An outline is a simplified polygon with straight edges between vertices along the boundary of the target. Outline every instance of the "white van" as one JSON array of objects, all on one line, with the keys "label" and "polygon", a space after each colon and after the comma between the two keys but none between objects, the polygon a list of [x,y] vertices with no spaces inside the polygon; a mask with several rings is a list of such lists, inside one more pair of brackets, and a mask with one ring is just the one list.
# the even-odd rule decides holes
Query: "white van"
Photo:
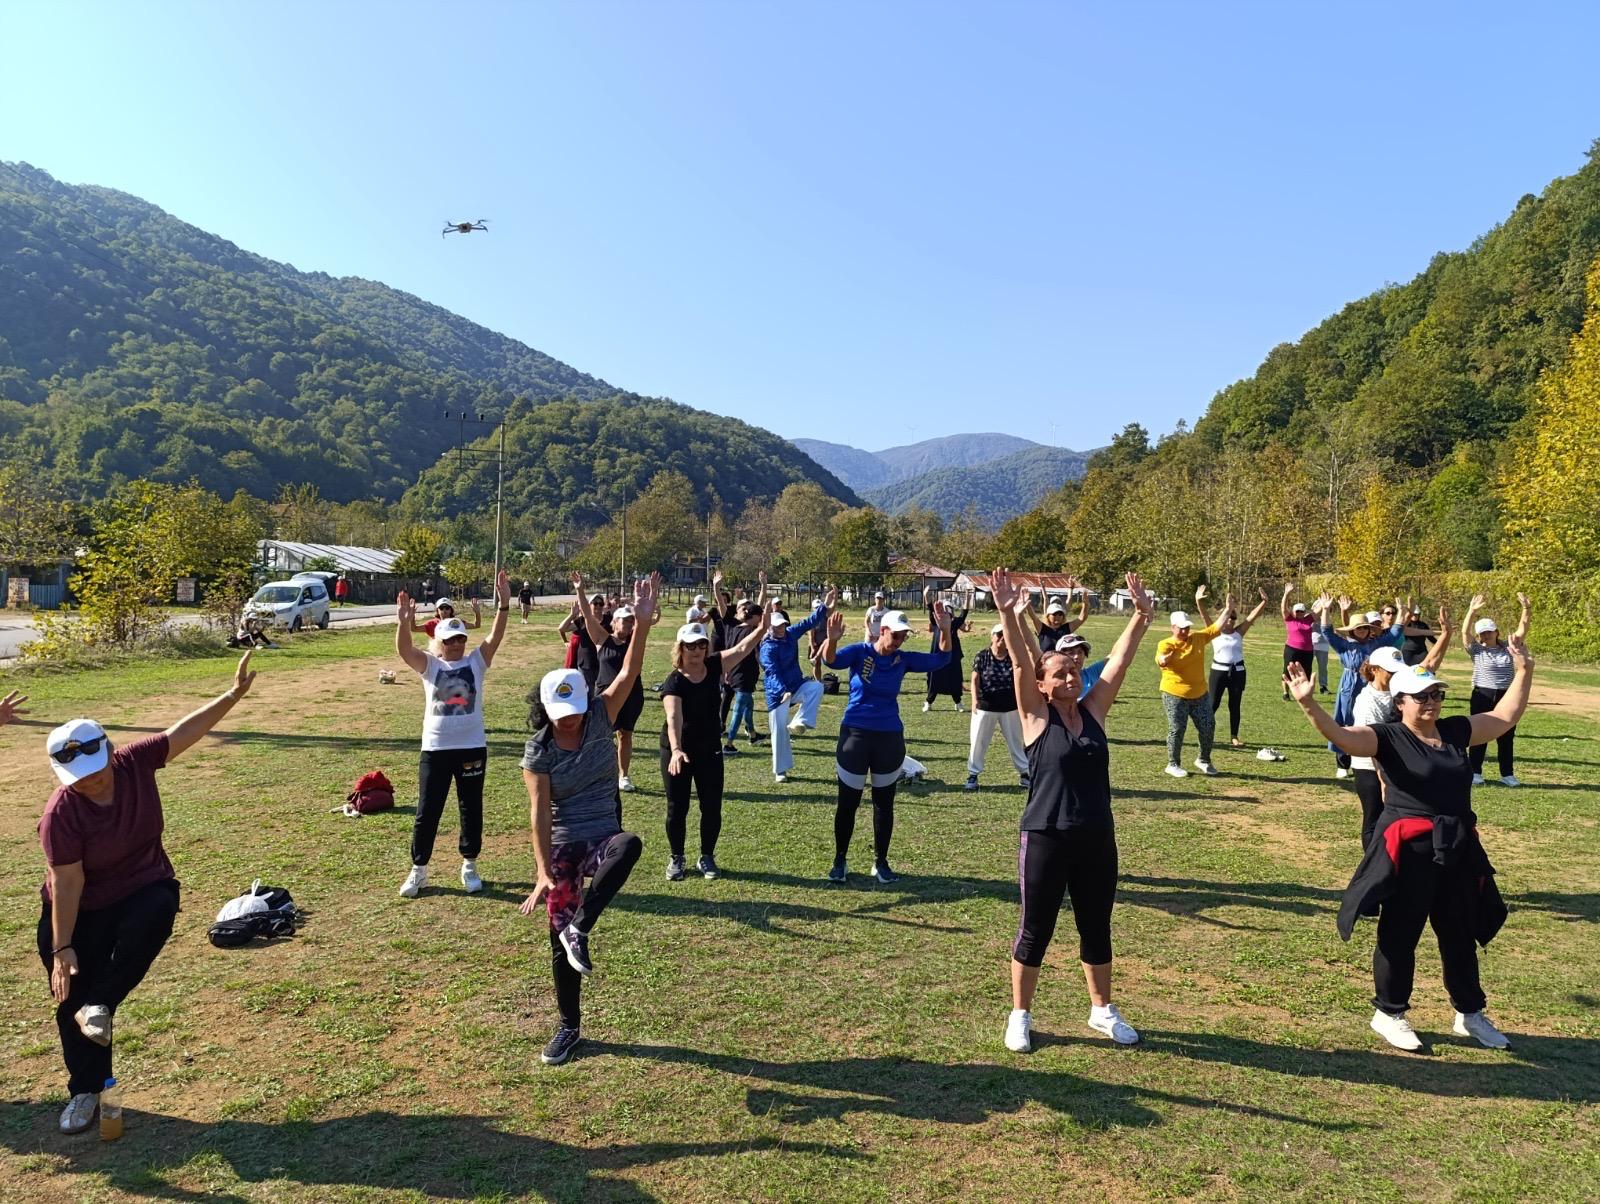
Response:
[{"label": "white van", "polygon": [[328,588],[319,575],[303,574],[287,580],[268,584],[261,587],[246,606],[246,617],[255,618],[267,626],[281,627],[297,632],[310,624],[326,630],[330,622]]}]

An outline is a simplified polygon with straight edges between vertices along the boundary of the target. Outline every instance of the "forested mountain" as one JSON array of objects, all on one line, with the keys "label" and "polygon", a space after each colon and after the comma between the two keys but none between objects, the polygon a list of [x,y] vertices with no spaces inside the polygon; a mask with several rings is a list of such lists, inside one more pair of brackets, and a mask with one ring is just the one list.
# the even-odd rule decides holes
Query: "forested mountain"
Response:
[{"label": "forested mountain", "polygon": [[814,439],[793,439],[792,444],[852,489],[859,491],[874,488],[889,482],[890,469],[872,453],[851,446]]},{"label": "forested mountain", "polygon": [[1081,452],[1032,444],[1019,452],[976,466],[939,468],[865,493],[868,502],[891,514],[901,514],[913,508],[928,509],[948,521],[964,514],[971,508],[980,524],[992,530],[1013,517],[1028,510],[1067,481],[1082,476],[1089,456]]},{"label": "forested mountain", "polygon": [[870,452],[846,445],[810,439],[791,440],[796,446],[854,490],[861,491],[888,486],[935,470],[985,464],[1025,450],[1045,446],[1022,438],[1000,433],[970,433],[947,436]]},{"label": "forested mountain", "polygon": [[[505,410],[517,394],[539,402],[567,398],[565,429],[590,428],[602,441],[581,450],[565,439],[554,471],[533,439],[552,423],[523,425],[522,454],[512,471],[515,491],[540,513],[566,512],[591,488],[644,488],[658,465],[692,454],[719,461],[705,482],[729,505],[776,494],[792,480],[813,479],[834,497],[855,501],[844,485],[765,431],[667,402],[633,397],[511,339],[378,282],[305,273],[250,253],[130,196],[104,188],[63,184],[27,165],[0,163],[0,460],[24,461],[74,496],[95,496],[120,480],[197,481],[226,497],[237,489],[272,498],[284,483],[314,483],[325,498],[397,500],[455,441],[456,428],[440,420],[445,409]],[[472,491],[449,489],[428,496],[446,508]],[[581,422],[582,402],[603,398],[608,406]],[[629,428],[648,433],[655,443],[646,450]]]}]

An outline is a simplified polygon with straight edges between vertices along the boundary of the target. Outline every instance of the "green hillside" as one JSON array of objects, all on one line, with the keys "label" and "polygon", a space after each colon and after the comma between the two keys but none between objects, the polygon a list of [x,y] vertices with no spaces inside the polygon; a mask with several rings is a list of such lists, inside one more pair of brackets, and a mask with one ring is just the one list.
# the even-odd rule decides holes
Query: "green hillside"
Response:
[{"label": "green hillside", "polygon": [[868,492],[865,496],[874,505],[894,515],[916,508],[929,510],[949,521],[973,509],[979,522],[991,530],[1036,505],[1043,497],[1083,474],[1088,455],[1071,450],[1035,445],[1013,454],[976,466],[939,468]]}]

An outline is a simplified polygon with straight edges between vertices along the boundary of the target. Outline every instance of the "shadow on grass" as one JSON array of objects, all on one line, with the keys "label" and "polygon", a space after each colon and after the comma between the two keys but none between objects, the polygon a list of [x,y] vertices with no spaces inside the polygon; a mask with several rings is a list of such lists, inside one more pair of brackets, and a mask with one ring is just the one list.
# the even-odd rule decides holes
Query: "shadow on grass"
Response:
[{"label": "shadow on grass", "polygon": [[1164,1117],[1151,1106],[1157,1104],[1225,1110],[1239,1115],[1333,1131],[1350,1131],[1366,1127],[1356,1122],[1322,1122],[1229,1101],[1111,1083],[1066,1072],[1030,1069],[1021,1062],[947,1065],[894,1057],[860,1057],[794,1062],[776,1062],[663,1045],[595,1043],[580,1047],[588,1057],[607,1055],[698,1067],[732,1076],[748,1084],[746,1107],[752,1115],[771,1117],[783,1123],[811,1123],[818,1120],[848,1121],[853,1115],[880,1114],[914,1121],[960,1125],[980,1125],[993,1116],[1016,1114],[1031,1105],[1041,1105],[1093,1130],[1115,1125],[1149,1127],[1163,1123]]},{"label": "shadow on grass", "polygon": [[1214,926],[1233,929],[1253,930],[1254,926],[1227,922],[1205,913],[1218,908],[1236,906],[1251,907],[1305,916],[1333,915],[1343,892],[1334,889],[1284,882],[1232,883],[1138,875],[1122,875],[1119,880],[1118,904],[1149,907],[1172,915],[1189,917]]},{"label": "shadow on grass", "polygon": [[[905,902],[899,899],[853,909],[837,909],[813,905],[769,900],[723,900],[700,896],[622,891],[608,906],[627,911],[660,916],[720,919],[739,924],[758,932],[773,933],[809,941],[826,939],[794,927],[784,926],[785,922],[800,925],[844,919],[860,919],[902,927],[965,935],[973,930],[967,928],[879,914]],[[724,876],[734,880],[746,880],[749,876],[732,872]]]},{"label": "shadow on grass", "polygon": [[[659,1198],[635,1184],[608,1174],[682,1159],[745,1155],[768,1151],[851,1159],[861,1156],[844,1146],[761,1138],[739,1141],[610,1143],[591,1149],[503,1131],[494,1116],[412,1115],[378,1111],[320,1121],[269,1123],[227,1120],[212,1124],[151,1113],[129,1112],[124,1140],[102,1145],[93,1132],[65,1138],[55,1131],[55,1109],[45,1104],[9,1100],[0,1105],[0,1142],[18,1156],[43,1155],[66,1159],[71,1173],[103,1175],[113,1188],[130,1196],[162,1200],[242,1202],[257,1197],[209,1188],[191,1190],[166,1181],[170,1178],[213,1179],[219,1162],[247,1184],[286,1182],[314,1189],[351,1188],[451,1199],[520,1198],[531,1191],[541,1198],[568,1200],[603,1194],[605,1199],[639,1204]],[[184,1177],[182,1167],[197,1160],[202,1168]]]},{"label": "shadow on grass", "polygon": [[1558,919],[1569,922],[1600,922],[1600,893],[1583,893],[1567,894],[1556,892],[1535,891],[1506,895],[1505,900],[1513,910],[1524,909],[1544,912]]}]

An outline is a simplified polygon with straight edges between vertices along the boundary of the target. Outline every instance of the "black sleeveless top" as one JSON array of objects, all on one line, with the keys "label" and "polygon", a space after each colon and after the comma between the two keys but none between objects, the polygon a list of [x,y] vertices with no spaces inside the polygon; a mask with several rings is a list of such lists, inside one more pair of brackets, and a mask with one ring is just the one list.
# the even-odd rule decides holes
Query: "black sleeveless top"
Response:
[{"label": "black sleeveless top", "polygon": [[1069,732],[1054,705],[1047,706],[1047,727],[1040,737],[1027,747],[1030,779],[1029,793],[1021,824],[1022,831],[1044,831],[1080,828],[1105,829],[1112,827],[1108,744],[1103,728],[1086,708],[1079,708],[1083,728],[1076,738]]}]

